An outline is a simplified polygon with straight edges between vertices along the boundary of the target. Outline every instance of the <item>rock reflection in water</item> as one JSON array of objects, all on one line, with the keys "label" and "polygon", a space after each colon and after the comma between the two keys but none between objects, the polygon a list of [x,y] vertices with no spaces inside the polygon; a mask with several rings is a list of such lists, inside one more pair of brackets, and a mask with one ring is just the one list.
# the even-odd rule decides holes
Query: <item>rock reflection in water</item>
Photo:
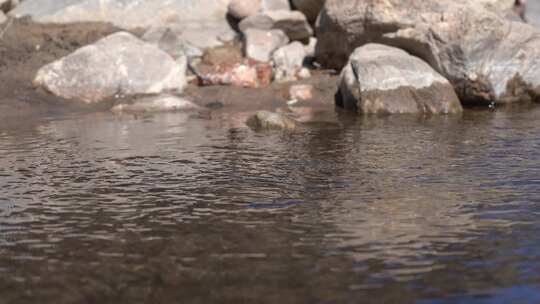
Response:
[{"label": "rock reflection in water", "polygon": [[251,132],[243,123],[251,113],[232,115],[219,111],[209,120],[177,114],[136,117],[102,114],[70,117],[1,129],[0,138],[0,289],[7,302],[67,303],[72,302],[207,302],[309,303],[402,302],[447,298],[470,300],[470,294],[482,294],[487,298],[502,296],[512,300],[508,287],[528,290],[527,300],[538,295],[531,284],[538,280],[538,264],[538,210],[540,126],[534,119],[539,111],[466,112],[462,117],[360,117],[343,114],[313,115],[324,124],[312,120],[297,132]]}]

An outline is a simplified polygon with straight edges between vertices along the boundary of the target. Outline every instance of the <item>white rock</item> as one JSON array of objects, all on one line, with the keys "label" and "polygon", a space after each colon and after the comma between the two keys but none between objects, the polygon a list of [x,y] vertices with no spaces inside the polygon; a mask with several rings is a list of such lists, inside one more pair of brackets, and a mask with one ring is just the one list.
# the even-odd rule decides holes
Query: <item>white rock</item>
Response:
[{"label": "white rock", "polygon": [[261,9],[262,5],[261,0],[231,0],[228,7],[228,11],[230,15],[238,19],[242,19],[247,17],[253,15],[257,14]]},{"label": "white rock", "polygon": [[275,68],[275,79],[280,82],[287,81],[293,81],[298,79],[298,73],[302,69],[304,60],[306,56],[305,49],[302,43],[295,41],[288,45],[280,48],[273,53],[272,58],[273,63]]},{"label": "white rock", "polygon": [[290,5],[289,0],[262,0],[262,9],[263,11],[282,10],[289,10],[291,9]]},{"label": "white rock", "polygon": [[290,87],[289,92],[289,98],[293,100],[304,100],[304,101],[313,99],[313,86],[311,85],[302,84],[300,85],[294,85]]},{"label": "white rock", "polygon": [[144,42],[126,32],[119,32],[104,38],[94,44],[83,47],[71,54],[41,68],[34,79],[34,85],[41,87],[52,93],[65,99],[78,100],[87,103],[96,103],[118,95],[155,94],[171,91],[180,92],[186,84],[185,76],[187,63],[185,56],[176,60],[155,46]]},{"label": "white rock", "polygon": [[105,0],[26,0],[9,13],[14,17],[31,16],[34,21],[42,23],[102,22],[108,22],[125,29],[147,28],[166,25],[173,23],[186,24],[195,22],[202,23],[214,22],[226,25],[227,6],[230,0]]},{"label": "white rock", "polygon": [[279,30],[266,30],[250,29],[252,28],[245,30],[245,52],[247,57],[253,59],[263,62],[269,62],[271,58],[271,54],[277,49],[285,45],[290,41],[283,31]]}]

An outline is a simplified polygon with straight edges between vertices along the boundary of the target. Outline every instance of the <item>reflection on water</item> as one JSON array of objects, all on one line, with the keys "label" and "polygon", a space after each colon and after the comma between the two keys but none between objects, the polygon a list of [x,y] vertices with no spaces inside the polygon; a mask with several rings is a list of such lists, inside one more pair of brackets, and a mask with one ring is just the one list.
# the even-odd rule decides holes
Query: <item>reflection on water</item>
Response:
[{"label": "reflection on water", "polygon": [[469,112],[462,117],[398,117],[360,118],[338,113],[307,113],[326,123],[310,124],[296,133],[254,133],[242,125],[249,113],[214,113],[211,120],[176,114],[137,117],[102,114],[81,115],[1,127],[0,135],[0,303],[333,303],[540,303],[540,219],[540,155],[540,109],[507,111]]}]

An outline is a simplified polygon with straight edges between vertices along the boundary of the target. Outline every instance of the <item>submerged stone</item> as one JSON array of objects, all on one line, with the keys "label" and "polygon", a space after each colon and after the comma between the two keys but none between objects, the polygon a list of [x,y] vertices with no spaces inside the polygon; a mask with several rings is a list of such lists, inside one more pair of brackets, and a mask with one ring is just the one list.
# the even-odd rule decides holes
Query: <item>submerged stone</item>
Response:
[{"label": "submerged stone", "polygon": [[282,114],[266,111],[259,111],[245,122],[250,127],[255,130],[294,130],[297,126],[296,122]]}]

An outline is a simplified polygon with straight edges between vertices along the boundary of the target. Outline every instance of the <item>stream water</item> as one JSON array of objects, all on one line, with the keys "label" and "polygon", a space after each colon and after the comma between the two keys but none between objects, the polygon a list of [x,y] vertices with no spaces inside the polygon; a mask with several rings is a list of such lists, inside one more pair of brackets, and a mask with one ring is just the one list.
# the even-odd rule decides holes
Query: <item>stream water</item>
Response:
[{"label": "stream water", "polygon": [[293,133],[271,132],[256,133],[243,126],[243,117],[226,114],[211,120],[176,114],[135,117],[104,114],[77,114],[31,121],[0,122],[0,303],[429,303],[540,303],[540,108],[467,112],[461,117],[359,117],[330,112],[329,123],[311,124]]}]

